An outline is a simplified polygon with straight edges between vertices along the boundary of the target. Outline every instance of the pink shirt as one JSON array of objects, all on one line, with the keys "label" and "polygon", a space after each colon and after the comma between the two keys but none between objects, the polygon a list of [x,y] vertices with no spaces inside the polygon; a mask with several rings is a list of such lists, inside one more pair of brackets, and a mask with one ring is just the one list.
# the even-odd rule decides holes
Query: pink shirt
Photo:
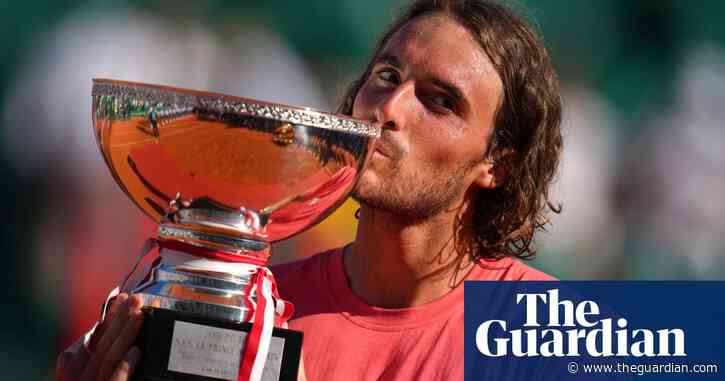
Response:
[{"label": "pink shirt", "polygon": [[[281,297],[295,304],[295,313],[290,322],[290,328],[304,332],[303,353],[306,375],[309,380],[463,380],[464,293],[463,284],[444,296],[424,305],[410,308],[392,309],[380,308],[366,304],[351,291],[343,268],[342,249],[336,249],[297,262],[276,266],[272,270],[277,280]],[[549,280],[553,278],[516,260],[506,258],[495,262],[482,262],[470,272],[466,280]]]}]

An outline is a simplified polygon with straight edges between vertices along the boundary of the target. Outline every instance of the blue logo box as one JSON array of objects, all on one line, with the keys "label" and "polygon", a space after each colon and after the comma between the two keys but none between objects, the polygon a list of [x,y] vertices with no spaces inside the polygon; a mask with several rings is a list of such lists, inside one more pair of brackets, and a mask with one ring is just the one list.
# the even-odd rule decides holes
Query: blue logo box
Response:
[{"label": "blue logo box", "polygon": [[725,380],[725,282],[558,281],[554,282],[465,282],[465,380],[472,380],[685,380]]}]

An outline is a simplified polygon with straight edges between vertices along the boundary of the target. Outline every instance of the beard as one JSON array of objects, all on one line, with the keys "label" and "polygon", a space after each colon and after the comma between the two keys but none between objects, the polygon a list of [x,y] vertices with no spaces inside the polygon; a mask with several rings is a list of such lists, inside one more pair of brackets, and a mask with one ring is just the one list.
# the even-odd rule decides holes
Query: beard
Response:
[{"label": "beard", "polygon": [[475,163],[466,163],[449,174],[432,171],[419,171],[406,170],[399,159],[391,163],[390,170],[384,171],[391,175],[386,177],[378,176],[378,181],[371,181],[364,172],[351,197],[362,205],[395,215],[408,223],[427,219],[453,207],[454,201],[460,197],[463,192],[465,174],[470,170]]}]

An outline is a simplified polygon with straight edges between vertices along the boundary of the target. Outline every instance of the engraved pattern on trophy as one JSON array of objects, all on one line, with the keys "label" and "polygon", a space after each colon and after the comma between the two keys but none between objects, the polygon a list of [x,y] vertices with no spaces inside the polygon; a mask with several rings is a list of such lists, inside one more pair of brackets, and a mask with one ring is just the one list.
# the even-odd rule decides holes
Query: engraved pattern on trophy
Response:
[{"label": "engraved pattern on trophy", "polygon": [[[249,356],[246,349],[237,365],[241,375],[253,359],[250,379],[261,379],[259,364],[273,364],[264,359],[290,357],[289,365],[275,371],[282,380],[296,375],[302,333],[278,328],[291,314],[291,306],[277,295],[273,275],[266,267],[271,243],[297,234],[321,221],[344,201],[355,185],[380,131],[370,123],[340,115],[205,92],[113,80],[94,80],[92,96],[94,133],[103,157],[116,181],[130,198],[159,225],[157,239],[162,249],[160,258],[141,281],[130,284],[128,289],[141,295],[145,305],[150,307],[139,339],[153,347],[142,359],[142,366],[137,379],[178,379],[171,371],[182,369],[169,363],[174,357],[168,353],[175,322],[186,321],[208,327],[222,327],[249,331],[252,337],[259,319],[257,334],[264,331],[280,343],[279,338],[284,337],[282,348],[269,345],[269,338]],[[237,375],[237,370],[227,369],[218,374]],[[264,380],[271,368],[264,367]]]}]

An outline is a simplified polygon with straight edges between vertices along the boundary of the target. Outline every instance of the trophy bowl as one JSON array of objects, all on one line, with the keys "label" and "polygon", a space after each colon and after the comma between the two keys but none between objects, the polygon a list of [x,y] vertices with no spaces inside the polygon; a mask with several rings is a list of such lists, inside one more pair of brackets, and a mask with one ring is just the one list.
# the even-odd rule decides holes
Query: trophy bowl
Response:
[{"label": "trophy bowl", "polygon": [[[141,210],[158,224],[157,240],[161,255],[141,280],[123,288],[142,295],[147,315],[137,343],[145,353],[134,377],[139,380],[252,379],[296,379],[301,333],[280,328],[291,312],[287,303],[277,295],[273,277],[266,267],[272,242],[283,240],[315,225],[337,208],[350,194],[372,151],[371,146],[381,132],[368,122],[330,113],[207,92],[106,79],[94,79],[92,94],[93,131],[102,155],[117,183]],[[262,334],[261,345],[251,349],[245,343],[246,334],[251,336]],[[264,323],[275,325],[272,335],[262,327]]]}]

